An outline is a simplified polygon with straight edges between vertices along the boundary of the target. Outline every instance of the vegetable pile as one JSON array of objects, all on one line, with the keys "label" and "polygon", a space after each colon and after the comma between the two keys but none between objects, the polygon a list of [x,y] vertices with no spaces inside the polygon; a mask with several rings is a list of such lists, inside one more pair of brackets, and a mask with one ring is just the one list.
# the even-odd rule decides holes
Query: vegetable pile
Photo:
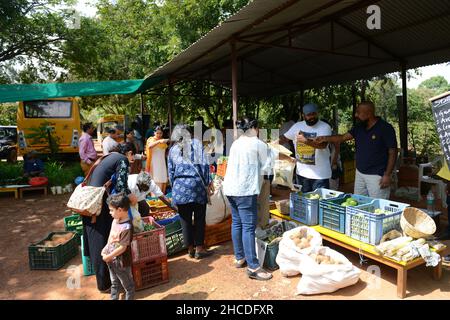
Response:
[{"label": "vegetable pile", "polygon": [[350,206],[357,206],[359,204],[357,200],[351,197],[349,198],[347,198],[346,201],[341,203],[341,205],[345,207]]},{"label": "vegetable pile", "polygon": [[317,264],[342,264],[342,262],[340,261],[335,260],[329,256],[320,254],[312,254],[314,253],[310,254],[310,257],[314,259]]},{"label": "vegetable pile", "polygon": [[73,233],[67,233],[63,234],[54,234],[50,240],[45,240],[42,242],[37,244],[37,246],[46,247],[55,247],[61,244],[64,244],[68,242],[74,235]]},{"label": "vegetable pile", "polygon": [[290,235],[290,239],[293,240],[293,241],[298,248],[301,249],[309,248],[311,245],[311,243],[310,242],[313,237],[312,235],[307,235],[307,229],[299,229],[297,232]]}]

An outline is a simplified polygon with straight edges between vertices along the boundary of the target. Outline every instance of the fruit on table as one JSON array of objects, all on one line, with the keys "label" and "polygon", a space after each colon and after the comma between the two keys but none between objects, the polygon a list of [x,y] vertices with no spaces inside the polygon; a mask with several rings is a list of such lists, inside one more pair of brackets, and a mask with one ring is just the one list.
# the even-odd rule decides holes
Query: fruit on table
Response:
[{"label": "fruit on table", "polygon": [[386,214],[390,213],[389,211],[377,208],[378,209],[375,209],[374,213],[377,214]]},{"label": "fruit on table", "polygon": [[317,200],[321,199],[321,196],[318,194],[311,194],[304,196],[308,199],[313,199]]}]

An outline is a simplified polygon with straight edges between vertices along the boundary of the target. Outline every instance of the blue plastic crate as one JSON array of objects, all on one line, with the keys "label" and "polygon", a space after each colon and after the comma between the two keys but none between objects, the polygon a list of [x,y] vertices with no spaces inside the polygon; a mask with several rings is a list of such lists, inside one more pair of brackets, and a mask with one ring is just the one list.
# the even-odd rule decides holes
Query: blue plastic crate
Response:
[{"label": "blue plastic crate", "polygon": [[345,233],[346,208],[349,208],[340,204],[344,202],[350,197],[354,198],[359,204],[358,206],[372,202],[374,199],[369,197],[351,194],[343,194],[336,198],[330,199],[323,199],[319,200],[319,224],[324,227],[341,233]]},{"label": "blue plastic crate", "polygon": [[81,253],[82,257],[83,273],[86,276],[94,275],[95,273],[94,265],[92,263],[89,256],[84,256],[84,251],[83,236],[81,236]]},{"label": "blue plastic crate", "polygon": [[[377,199],[368,204],[363,205],[356,207],[347,207],[346,216],[346,235],[357,240],[374,245],[378,245],[383,235],[388,232],[395,229],[400,230],[400,220],[403,210],[410,205],[408,204],[381,199]],[[374,213],[376,209],[380,209],[388,211],[390,213],[376,214]]]},{"label": "blue plastic crate", "polygon": [[323,199],[329,199],[336,198],[345,193],[337,191],[324,188],[319,188],[311,192],[302,194],[296,193],[291,193],[290,214],[291,218],[304,224],[309,225],[317,225],[319,222],[319,199],[309,199],[306,197],[313,194],[317,194]]}]

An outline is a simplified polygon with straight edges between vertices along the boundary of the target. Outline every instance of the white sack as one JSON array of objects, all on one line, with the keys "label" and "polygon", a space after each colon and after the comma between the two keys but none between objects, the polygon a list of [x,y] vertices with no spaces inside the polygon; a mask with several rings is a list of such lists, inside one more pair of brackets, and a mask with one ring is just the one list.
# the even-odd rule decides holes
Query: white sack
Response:
[{"label": "white sack", "polygon": [[317,247],[311,250],[310,254],[320,254],[330,256],[333,260],[341,262],[343,264],[319,264],[309,255],[301,261],[299,270],[303,274],[298,284],[296,294],[310,295],[313,294],[330,293],[342,288],[353,285],[358,282],[360,274],[360,270],[354,266],[352,264],[347,258],[338,252],[326,247]]},{"label": "white sack", "polygon": [[[276,262],[280,268],[280,271],[283,276],[294,276],[300,273],[300,264],[302,260],[306,257],[313,248],[322,245],[322,239],[321,235],[317,231],[312,228],[304,226],[301,226],[285,232],[281,241],[280,240],[279,249],[276,259]],[[313,237],[310,242],[311,247],[303,249],[299,249],[294,242],[290,237],[292,234],[296,233],[302,229],[307,229],[307,235],[311,235]]]}]

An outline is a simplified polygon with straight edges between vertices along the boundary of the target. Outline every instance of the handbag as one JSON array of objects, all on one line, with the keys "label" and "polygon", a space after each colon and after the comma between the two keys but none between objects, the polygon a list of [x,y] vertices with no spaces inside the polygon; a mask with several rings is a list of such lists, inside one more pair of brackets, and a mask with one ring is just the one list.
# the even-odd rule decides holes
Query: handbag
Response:
[{"label": "handbag", "polygon": [[91,176],[93,171],[98,165],[107,155],[105,155],[98,159],[90,169],[88,173],[83,182],[78,185],[70,197],[67,206],[69,209],[81,215],[91,217],[91,222],[95,223],[97,217],[101,212],[102,205],[104,193],[106,193],[112,182],[110,178],[103,186],[99,187],[88,186],[86,185],[89,180]]}]

